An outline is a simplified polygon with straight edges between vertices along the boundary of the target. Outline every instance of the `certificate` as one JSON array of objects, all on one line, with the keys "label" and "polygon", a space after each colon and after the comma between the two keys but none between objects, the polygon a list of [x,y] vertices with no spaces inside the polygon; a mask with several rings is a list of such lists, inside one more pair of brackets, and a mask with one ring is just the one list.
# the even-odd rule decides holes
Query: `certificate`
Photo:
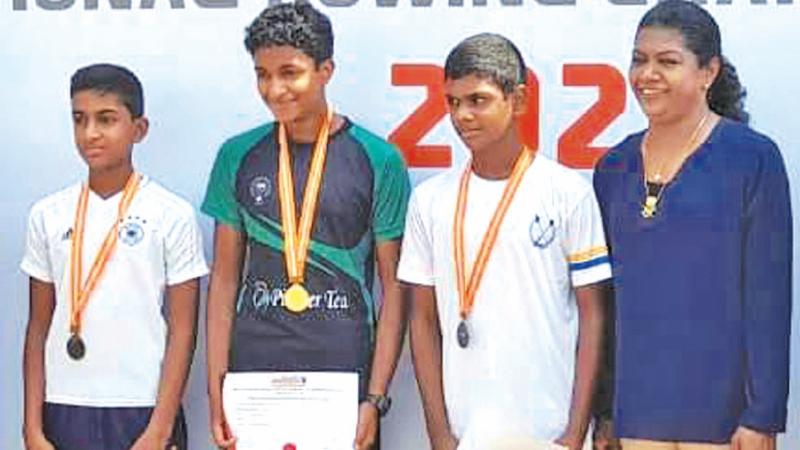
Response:
[{"label": "certificate", "polygon": [[330,372],[237,372],[226,374],[223,387],[223,405],[227,421],[232,433],[237,439],[236,450],[352,450],[355,437],[358,411],[358,375],[354,373]]}]

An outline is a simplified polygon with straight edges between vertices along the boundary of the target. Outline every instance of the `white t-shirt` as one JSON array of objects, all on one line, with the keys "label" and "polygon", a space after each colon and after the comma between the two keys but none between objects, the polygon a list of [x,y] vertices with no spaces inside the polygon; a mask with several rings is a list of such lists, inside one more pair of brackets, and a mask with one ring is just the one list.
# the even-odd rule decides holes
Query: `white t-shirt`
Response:
[{"label": "white t-shirt", "polygon": [[[458,187],[465,164],[423,182],[414,190],[409,207],[398,275],[405,282],[435,287],[442,337],[444,398],[451,427],[463,450],[484,450],[499,438],[523,436],[544,440],[555,440],[566,428],[571,400],[577,343],[578,319],[574,288],[608,279],[611,275],[600,212],[590,183],[579,174],[538,154],[525,175],[502,224],[468,319],[470,340],[466,350],[457,345],[456,329],[460,321],[452,242],[452,234]],[[480,178],[473,173],[470,178],[464,232],[467,274],[471,272],[481,241],[502,195],[507,180],[492,181]]]},{"label": "white t-shirt", "polygon": [[[118,232],[119,238],[115,250],[91,297],[83,315],[81,335],[86,345],[85,358],[75,361],[68,356],[66,347],[69,336],[70,302],[69,263],[73,222],[81,187],[77,184],[42,199],[33,206],[30,213],[25,254],[21,264],[22,270],[32,277],[55,285],[56,303],[45,350],[46,402],[101,407],[142,407],[155,405],[162,361],[166,345],[167,328],[162,309],[165,287],[207,275],[208,271],[203,252],[201,234],[191,205],[145,176]],[[121,193],[105,199],[90,191],[86,218],[83,255],[83,275],[85,280],[101,244],[116,218]]]}]

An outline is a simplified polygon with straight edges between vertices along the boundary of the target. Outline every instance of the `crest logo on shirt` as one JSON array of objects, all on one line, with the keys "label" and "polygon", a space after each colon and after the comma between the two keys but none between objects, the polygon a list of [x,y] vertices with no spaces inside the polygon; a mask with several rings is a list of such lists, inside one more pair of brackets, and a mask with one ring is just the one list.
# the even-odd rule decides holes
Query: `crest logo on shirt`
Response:
[{"label": "crest logo on shirt", "polygon": [[61,238],[62,241],[66,241],[71,239],[73,232],[73,228],[71,227],[66,231],[65,231]]},{"label": "crest logo on shirt", "polygon": [[551,218],[537,214],[536,214],[529,228],[529,235],[534,246],[541,249],[548,247],[555,239],[556,230],[555,221]]},{"label": "crest logo on shirt", "polygon": [[264,204],[272,192],[272,184],[270,180],[267,176],[258,176],[251,181],[249,187],[249,192],[253,200],[254,204],[259,206]]},{"label": "crest logo on shirt", "polygon": [[118,236],[119,240],[129,246],[134,246],[141,242],[145,233],[143,224],[147,222],[138,217],[128,217],[126,221],[119,228]]}]

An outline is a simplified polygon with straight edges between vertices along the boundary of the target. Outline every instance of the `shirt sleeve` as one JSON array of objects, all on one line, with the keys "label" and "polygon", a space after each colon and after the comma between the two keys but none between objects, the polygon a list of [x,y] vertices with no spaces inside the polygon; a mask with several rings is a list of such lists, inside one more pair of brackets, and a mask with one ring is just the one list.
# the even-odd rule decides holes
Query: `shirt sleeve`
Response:
[{"label": "shirt sleeve", "polygon": [[433,266],[432,240],[428,229],[425,224],[415,190],[409,203],[398,271],[398,278],[404,282],[428,286],[433,286],[435,280]]},{"label": "shirt sleeve", "polygon": [[235,146],[229,142],[222,146],[217,155],[208,182],[205,197],[201,207],[202,212],[220,222],[230,226],[238,230],[242,228],[242,220],[236,199],[236,188],[235,181],[238,161],[234,160]]},{"label": "shirt sleeve", "polygon": [[196,278],[202,277],[208,273],[208,269],[203,252],[202,235],[193,210],[188,213],[181,215],[170,228],[165,235],[165,245],[166,279],[168,285],[175,285]]},{"label": "shirt sleeve", "polygon": [[376,202],[373,213],[374,232],[377,242],[398,239],[403,235],[404,225],[411,188],[408,174],[405,164],[398,150],[394,150],[389,153],[382,170],[378,177],[376,189]]},{"label": "shirt sleeve", "polygon": [[565,241],[564,245],[573,286],[578,287],[596,283],[611,278],[611,271],[609,259],[599,207],[593,191],[589,188],[567,217],[565,227]]},{"label": "shirt sleeve", "polygon": [[789,351],[791,320],[792,224],[789,185],[783,161],[776,146],[770,142],[767,150],[760,155],[759,166],[746,195],[744,226],[744,263],[743,298],[747,376],[746,393],[747,405],[740,419],[740,424],[759,431],[775,433],[785,431],[789,382]]},{"label": "shirt sleeve", "polygon": [[21,264],[21,270],[31,277],[44,282],[50,283],[54,282],[53,271],[49,253],[47,238],[42,211],[34,207],[29,214],[27,231],[25,252]]}]

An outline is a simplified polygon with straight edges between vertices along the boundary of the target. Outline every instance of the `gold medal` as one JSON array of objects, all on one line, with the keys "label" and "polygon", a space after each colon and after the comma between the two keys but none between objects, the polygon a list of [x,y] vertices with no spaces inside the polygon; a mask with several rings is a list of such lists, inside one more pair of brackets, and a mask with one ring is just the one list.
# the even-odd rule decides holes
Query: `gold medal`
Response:
[{"label": "gold medal", "polygon": [[310,295],[306,289],[299,283],[294,283],[284,292],[284,306],[290,311],[296,313],[301,313],[310,307]]},{"label": "gold medal", "polygon": [[290,152],[284,124],[279,124],[278,130],[279,150],[279,163],[278,174],[279,198],[284,246],[284,258],[290,287],[284,292],[284,307],[295,313],[301,313],[310,307],[310,295],[302,285],[303,281],[316,211],[316,207],[321,188],[330,130],[333,118],[333,108],[328,108],[319,131],[313,153],[303,197],[303,201],[298,228]]}]

